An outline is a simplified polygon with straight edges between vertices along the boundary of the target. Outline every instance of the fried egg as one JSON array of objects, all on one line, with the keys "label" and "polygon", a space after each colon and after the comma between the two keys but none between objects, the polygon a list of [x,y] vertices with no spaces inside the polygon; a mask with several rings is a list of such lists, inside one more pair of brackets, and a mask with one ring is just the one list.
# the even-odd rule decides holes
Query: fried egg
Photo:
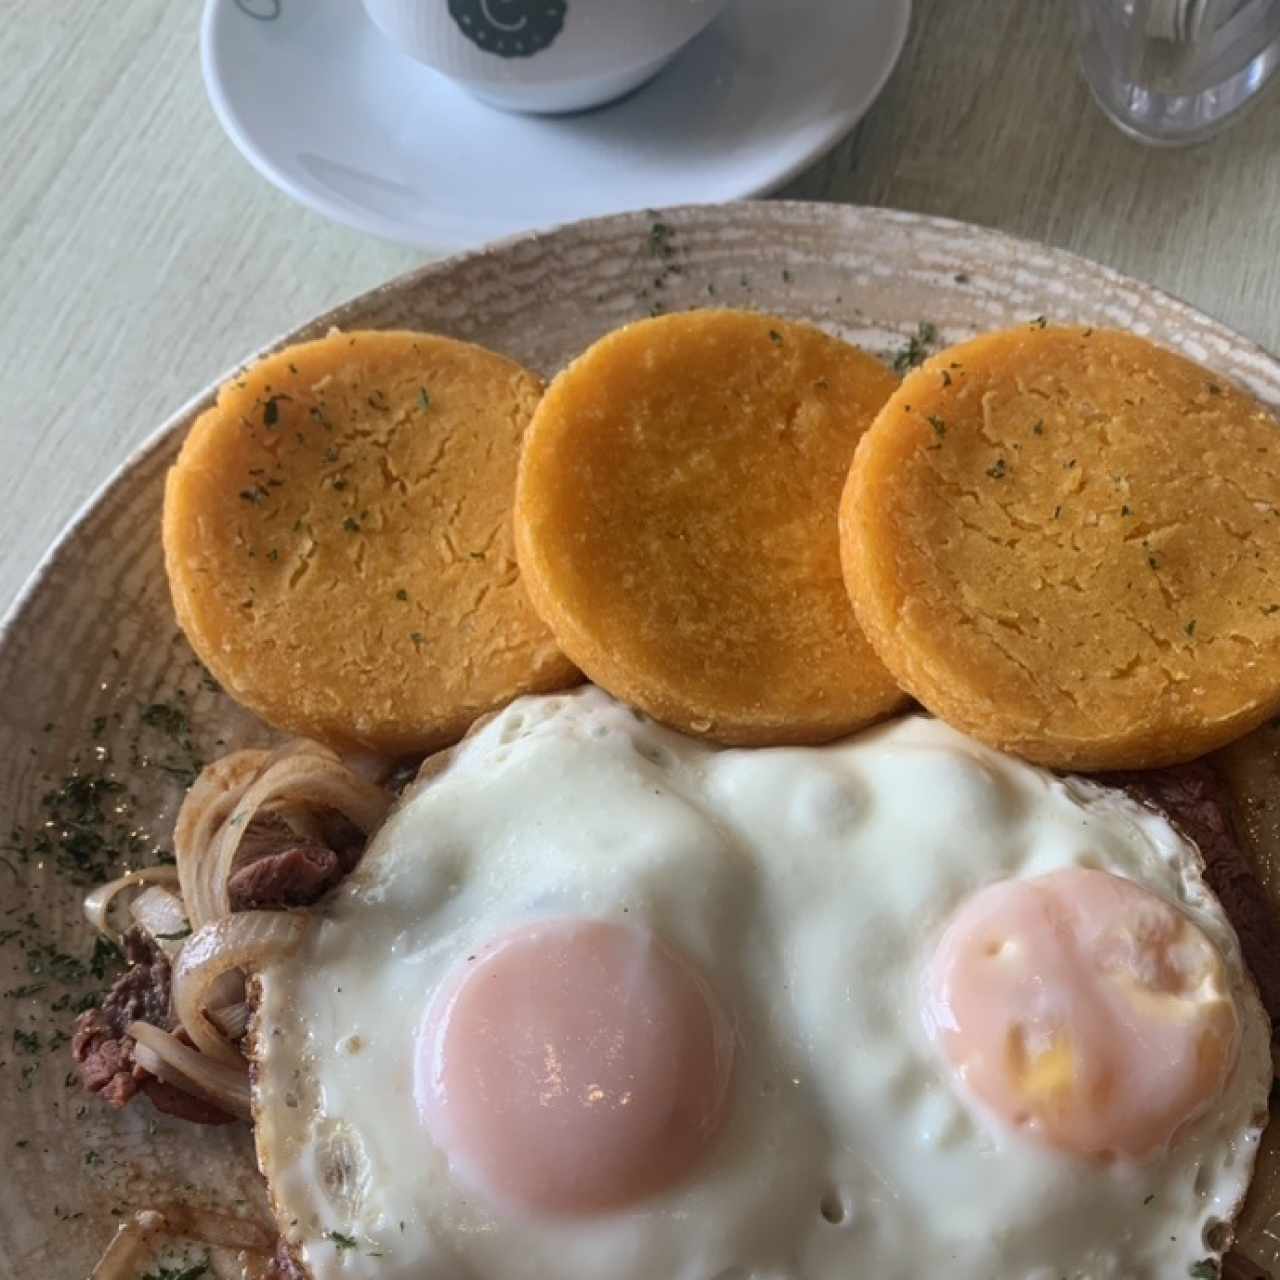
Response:
[{"label": "fried egg", "polygon": [[911,716],[826,747],[731,750],[686,739],[588,687],[564,696],[520,699],[456,748],[445,767],[407,793],[352,876],[316,911],[299,949],[261,971],[253,1033],[256,1142],[284,1239],[317,1280],[837,1280],[945,1275],[960,1280],[1184,1276],[1222,1251],[1251,1174],[1271,1077],[1268,1027],[1229,922],[1203,880],[1200,854],[1161,817],[1114,792],[1054,776],[983,747],[935,720]]}]

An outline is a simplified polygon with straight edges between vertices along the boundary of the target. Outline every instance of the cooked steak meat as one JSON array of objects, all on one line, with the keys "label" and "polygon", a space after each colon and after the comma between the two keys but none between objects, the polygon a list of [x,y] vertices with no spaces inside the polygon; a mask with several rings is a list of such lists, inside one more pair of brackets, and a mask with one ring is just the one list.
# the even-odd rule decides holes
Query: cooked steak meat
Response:
[{"label": "cooked steak meat", "polygon": [[113,1107],[123,1108],[137,1092],[138,1086],[133,1074],[133,1040],[124,1034],[114,1037],[102,1026],[95,1009],[82,1015],[78,1022],[72,1045],[82,1084],[89,1092],[97,1093]]},{"label": "cooked steak meat", "polygon": [[232,911],[259,909],[271,910],[306,906],[318,900],[360,861],[366,840],[358,828],[336,813],[324,811],[313,815],[319,827],[314,838],[302,839],[279,813],[268,813],[255,818],[246,832],[237,856],[243,863],[227,882]]},{"label": "cooked steak meat", "polygon": [[235,1118],[214,1105],[161,1080],[135,1065],[134,1072],[139,1078],[139,1088],[158,1110],[171,1116],[197,1124],[214,1126],[233,1123]]},{"label": "cooked steak meat", "polygon": [[[174,1029],[170,1008],[170,964],[165,954],[141,930],[133,929],[125,937],[126,972],[117,979],[100,1008],[88,1011],[78,1019],[71,1048],[83,1086],[116,1107],[124,1107],[141,1091],[161,1111],[202,1124],[222,1124],[232,1120],[222,1111],[156,1078],[135,1062],[134,1042],[126,1030],[133,1021],[143,1021],[167,1030]],[[361,832],[338,814],[320,813],[318,839],[303,841],[279,814],[267,814],[249,827],[241,851],[249,859],[227,882],[232,911],[283,909],[311,905],[335,886],[360,860],[365,843]]]},{"label": "cooked steak meat", "polygon": [[124,936],[126,971],[117,979],[100,1007],[84,1012],[77,1021],[71,1047],[84,1087],[119,1108],[127,1104],[139,1090],[133,1057],[134,1040],[125,1033],[130,1023],[143,1020],[168,1029],[170,1025],[170,966],[167,957],[136,927]]},{"label": "cooked steak meat", "polygon": [[78,1018],[71,1048],[83,1086],[115,1107],[124,1107],[141,1091],[164,1113],[202,1124],[225,1124],[234,1119],[218,1108],[157,1079],[134,1061],[135,1042],[126,1032],[133,1021],[143,1021],[171,1030],[170,997],[171,969],[166,955],[136,927],[124,936],[127,970],[116,980],[100,1007],[87,1011]]},{"label": "cooked steak meat", "polygon": [[305,843],[263,856],[243,867],[229,879],[228,890],[233,911],[289,908],[308,905],[317,900],[343,877],[347,869],[338,853],[322,845]]}]

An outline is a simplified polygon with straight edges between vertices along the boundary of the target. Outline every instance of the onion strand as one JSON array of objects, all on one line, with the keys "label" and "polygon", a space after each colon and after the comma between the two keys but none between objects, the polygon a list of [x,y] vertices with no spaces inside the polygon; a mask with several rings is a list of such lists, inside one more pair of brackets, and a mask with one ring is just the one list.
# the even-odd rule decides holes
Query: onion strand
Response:
[{"label": "onion strand", "polygon": [[134,1280],[144,1266],[155,1259],[153,1237],[164,1236],[184,1238],[218,1249],[236,1250],[259,1255],[266,1255],[275,1247],[276,1235],[274,1230],[255,1221],[177,1204],[139,1211],[121,1225],[91,1273],[90,1280]]},{"label": "onion strand", "polygon": [[183,939],[191,933],[183,904],[179,896],[168,889],[153,885],[143,890],[130,904],[129,912],[136,925],[143,930],[170,959],[177,954]]},{"label": "onion strand", "polygon": [[174,966],[172,991],[174,1012],[199,1051],[227,1064],[243,1062],[238,1049],[218,1030],[208,1016],[210,993],[218,979],[232,970],[251,970],[296,948],[308,923],[303,915],[269,911],[251,911],[228,915],[202,927],[185,942]]},{"label": "onion strand", "polygon": [[207,768],[187,795],[174,836],[183,897],[195,929],[231,913],[228,883],[239,866],[241,847],[248,830],[258,816],[277,815],[304,838],[315,835],[317,825],[313,809],[334,810],[367,835],[381,824],[393,800],[388,792],[351,772],[334,753],[317,743],[295,742],[271,752],[237,752]]},{"label": "onion strand", "polygon": [[163,1217],[154,1210],[143,1210],[134,1214],[128,1222],[122,1223],[90,1275],[90,1280],[134,1280],[141,1270],[143,1264],[153,1260],[154,1254],[151,1244],[151,1237],[164,1231]]},{"label": "onion strand", "polygon": [[156,884],[177,884],[179,876],[175,865],[162,864],[136,870],[97,887],[84,900],[84,910],[87,920],[98,933],[107,937],[118,945],[123,935],[111,926],[109,921],[110,909],[116,897],[126,890]]},{"label": "onion strand", "polygon": [[[133,871],[91,891],[83,905],[93,928],[119,944],[124,917],[115,902],[129,891],[128,916],[169,959],[169,1023],[130,1022],[134,1065],[165,1083],[237,1117],[251,1119],[251,1089],[246,1060],[239,1046],[251,1018],[245,978],[300,945],[310,922],[305,912],[272,910],[231,911],[229,884],[238,869],[301,844],[346,849],[352,825],[367,837],[382,823],[394,800],[390,792],[374,783],[372,761],[357,769],[321,743],[297,739],[270,750],[236,750],[205,767],[187,793],[174,826],[175,864]],[[231,1218],[221,1241],[203,1218],[196,1224],[193,1211],[177,1208],[139,1214],[122,1228],[94,1272],[94,1280],[122,1280],[148,1251],[150,1234],[186,1234],[249,1251],[270,1249],[273,1240],[256,1227]]]},{"label": "onion strand", "polygon": [[387,792],[354,776],[337,762],[303,754],[277,761],[246,790],[234,812],[225,823],[210,852],[205,901],[209,901],[214,918],[230,912],[228,884],[236,868],[236,856],[246,831],[259,810],[286,797],[292,802],[302,801],[336,810],[366,834],[377,828],[390,808],[391,798]]},{"label": "onion strand", "polygon": [[268,758],[268,753],[261,750],[241,750],[216,760],[202,771],[188,792],[179,812],[174,833],[174,848],[184,902],[193,926],[198,927],[226,911],[217,911],[204,871],[213,841]]},{"label": "onion strand", "polygon": [[238,1041],[247,1031],[250,1015],[250,1005],[242,1000],[235,1003],[208,1010],[208,1016],[225,1037],[231,1041]]},{"label": "onion strand", "polygon": [[127,1032],[135,1041],[135,1059],[139,1065],[161,1080],[200,1097],[232,1115],[248,1120],[251,1115],[249,1078],[243,1062],[237,1067],[216,1060],[184,1044],[170,1033],[148,1023],[138,1021],[128,1025]]}]

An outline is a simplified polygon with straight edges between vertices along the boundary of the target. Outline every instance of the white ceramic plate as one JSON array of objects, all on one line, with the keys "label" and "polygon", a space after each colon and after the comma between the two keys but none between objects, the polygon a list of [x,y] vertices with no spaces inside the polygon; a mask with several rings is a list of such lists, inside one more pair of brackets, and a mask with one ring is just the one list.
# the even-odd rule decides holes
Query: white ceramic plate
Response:
[{"label": "white ceramic plate", "polygon": [[233,142],[258,171],[290,196],[325,216],[386,238],[442,252],[472,247],[517,232],[631,209],[736,199],[772,190],[792,178],[851,129],[879,94],[901,51],[909,23],[910,0],[738,0],[655,79],[627,98],[592,112],[560,117],[513,115],[481,104],[435,72],[398,51],[368,20],[358,0],[207,0],[202,39],[203,69],[211,105]]},{"label": "white ceramic plate", "polygon": [[[0,845],[0,1083],[0,1163],[6,1190],[0,1198],[0,1278],[82,1278],[112,1232],[116,1213],[177,1198],[250,1214],[262,1202],[246,1130],[197,1130],[157,1115],[144,1100],[118,1115],[64,1083],[71,1063],[61,1039],[75,1020],[70,1001],[104,982],[75,974],[93,947],[79,912],[80,891],[65,876],[68,825],[52,819],[59,785],[70,772],[116,779],[128,790],[103,795],[103,833],[122,849],[136,829],[141,846],[112,865],[149,861],[152,849],[167,845],[188,751],[147,708],[156,702],[182,709],[189,720],[192,751],[203,758],[268,737],[265,730],[204,681],[173,620],[162,563],[159,523],[164,475],[193,416],[210,403],[212,387],[183,407],[105,486],[52,549],[0,632]],[[631,215],[572,226],[430,266],[321,316],[289,339],[318,335],[331,325],[429,328],[477,341],[550,374],[602,333],[659,306],[746,305],[810,320],[883,354],[899,348],[922,320],[936,324],[947,341],[1036,316],[1123,326],[1166,343],[1244,383],[1270,404],[1280,407],[1280,363],[1210,319],[1164,294],[1072,256],[957,223],[890,212],[827,205],[749,203],[662,213],[668,232],[653,236],[653,216]]]}]

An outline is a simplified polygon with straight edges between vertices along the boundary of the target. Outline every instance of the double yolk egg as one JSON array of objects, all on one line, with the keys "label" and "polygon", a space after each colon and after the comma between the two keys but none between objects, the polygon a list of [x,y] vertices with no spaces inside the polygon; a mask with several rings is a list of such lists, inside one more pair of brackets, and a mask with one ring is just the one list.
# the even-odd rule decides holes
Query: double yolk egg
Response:
[{"label": "double yolk egg", "polygon": [[[563,920],[528,926],[492,945],[437,998],[419,1039],[415,1090],[420,1114],[437,1141],[478,1185],[526,1210],[577,1213],[632,1204],[685,1176],[721,1125],[733,1059],[732,1023],[704,978],[646,929],[597,921]],[[1027,881],[1001,882],[967,900],[947,928],[924,982],[924,1022],[957,1077],[1004,1125],[1024,1126],[1053,1148],[1086,1156],[1144,1159],[1168,1147],[1179,1130],[1220,1091],[1234,1062],[1240,1026],[1221,957],[1200,928],[1149,891],[1106,872],[1070,868]]]},{"label": "double yolk egg", "polygon": [[595,688],[517,702],[458,748],[448,768],[405,798],[351,878],[317,915],[298,952],[263,971],[255,1030],[257,1143],[284,1236],[314,1276],[560,1280],[748,1280],[946,1273],[954,1277],[1175,1274],[1216,1251],[1246,1188],[1270,1076],[1268,1030],[1227,920],[1203,882],[1197,853],[1160,817],[1112,793],[1064,781],[976,745],[935,720],[908,718],[830,747],[721,751],[646,722]]}]

